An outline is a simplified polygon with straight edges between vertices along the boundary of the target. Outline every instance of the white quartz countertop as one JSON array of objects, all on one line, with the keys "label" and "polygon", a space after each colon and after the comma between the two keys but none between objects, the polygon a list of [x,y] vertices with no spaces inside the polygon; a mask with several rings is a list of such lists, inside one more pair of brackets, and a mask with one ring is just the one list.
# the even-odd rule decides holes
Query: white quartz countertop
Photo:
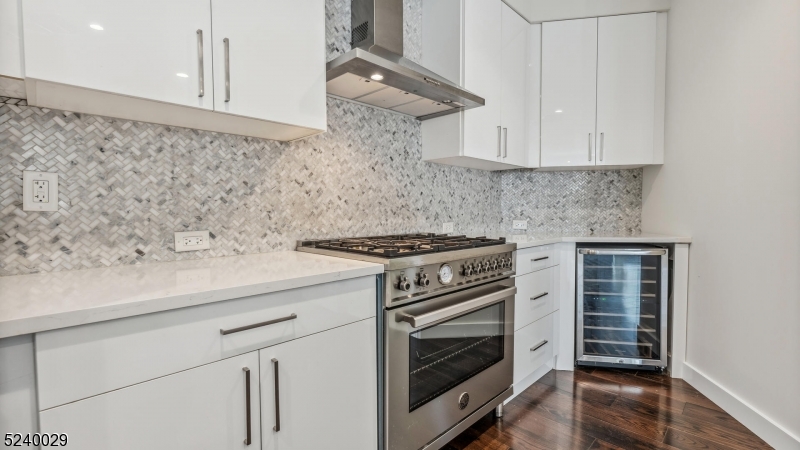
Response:
[{"label": "white quartz countertop", "polygon": [[0,277],[0,338],[49,330],[192,306],[382,273],[384,265],[293,251],[280,252],[103,268],[17,276]]},{"label": "white quartz countertop", "polygon": [[574,236],[543,236],[505,233],[505,236],[508,242],[516,243],[518,249],[538,246],[562,242],[591,243],[622,243],[629,244],[633,243],[650,244],[687,244],[691,243],[691,237],[666,235],[650,233],[643,233],[631,236],[610,235]]}]

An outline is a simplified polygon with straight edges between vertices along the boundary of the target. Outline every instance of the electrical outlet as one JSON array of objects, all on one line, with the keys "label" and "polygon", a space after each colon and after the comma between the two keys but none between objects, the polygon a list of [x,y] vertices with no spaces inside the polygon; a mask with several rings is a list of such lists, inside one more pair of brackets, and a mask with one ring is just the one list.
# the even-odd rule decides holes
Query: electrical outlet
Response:
[{"label": "electrical outlet", "polygon": [[34,171],[23,171],[23,211],[58,211],[58,173],[54,173]]},{"label": "electrical outlet", "polygon": [[512,228],[515,230],[527,230],[527,220],[513,220],[513,223]]},{"label": "electrical outlet", "polygon": [[447,223],[443,223],[443,233],[450,233],[454,232],[454,223],[452,222],[445,222]]},{"label": "electrical outlet", "polygon": [[204,230],[200,231],[175,232],[175,251],[178,252],[205,250],[210,249],[210,239],[208,230]]}]

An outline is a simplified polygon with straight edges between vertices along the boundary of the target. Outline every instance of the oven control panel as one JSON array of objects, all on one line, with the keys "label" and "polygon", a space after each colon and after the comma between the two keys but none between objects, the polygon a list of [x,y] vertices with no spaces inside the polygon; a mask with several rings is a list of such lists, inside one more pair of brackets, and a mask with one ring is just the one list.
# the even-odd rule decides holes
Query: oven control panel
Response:
[{"label": "oven control panel", "polygon": [[482,284],[493,279],[509,277],[514,274],[514,252],[505,252],[485,256],[462,259],[386,272],[386,306],[392,306],[412,302],[422,298],[442,294],[448,291],[461,289],[471,284]]}]

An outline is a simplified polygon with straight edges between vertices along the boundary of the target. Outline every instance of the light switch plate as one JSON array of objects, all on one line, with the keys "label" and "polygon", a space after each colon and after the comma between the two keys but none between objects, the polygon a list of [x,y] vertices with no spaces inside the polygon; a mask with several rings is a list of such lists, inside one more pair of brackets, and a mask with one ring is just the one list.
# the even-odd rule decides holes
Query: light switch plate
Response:
[{"label": "light switch plate", "polygon": [[23,211],[58,211],[58,173],[43,172],[37,171],[23,171]]},{"label": "light switch plate", "polygon": [[442,232],[445,233],[450,233],[454,232],[454,223],[452,222],[446,222],[448,223],[443,223],[443,227]]},{"label": "light switch plate", "polygon": [[210,249],[210,238],[208,230],[203,230],[201,231],[197,231],[175,232],[174,242],[175,240],[175,252],[181,252],[203,250]]},{"label": "light switch plate", "polygon": [[513,223],[512,228],[515,230],[527,230],[527,220],[513,220]]}]

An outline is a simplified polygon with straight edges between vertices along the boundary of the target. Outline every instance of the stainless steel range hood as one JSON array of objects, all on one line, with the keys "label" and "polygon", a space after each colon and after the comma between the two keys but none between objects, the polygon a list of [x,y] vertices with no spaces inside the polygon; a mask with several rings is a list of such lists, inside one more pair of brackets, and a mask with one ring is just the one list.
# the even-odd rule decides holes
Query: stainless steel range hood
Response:
[{"label": "stainless steel range hood", "polygon": [[403,0],[352,0],[351,7],[352,50],[327,63],[327,94],[415,116],[420,121],[485,105],[484,99],[462,88],[448,80],[403,57]]}]

